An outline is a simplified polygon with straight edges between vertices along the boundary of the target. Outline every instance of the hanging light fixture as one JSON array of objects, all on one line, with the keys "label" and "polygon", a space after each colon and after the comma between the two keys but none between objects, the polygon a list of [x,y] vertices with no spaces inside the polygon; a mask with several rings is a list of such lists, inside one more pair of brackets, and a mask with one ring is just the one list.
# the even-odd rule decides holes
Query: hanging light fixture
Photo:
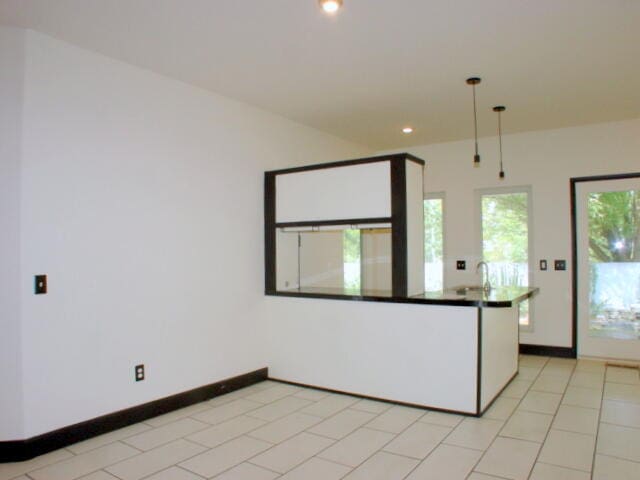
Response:
[{"label": "hanging light fixture", "polygon": [[471,77],[466,80],[467,84],[472,86],[473,94],[473,100],[474,122],[474,133],[475,145],[474,166],[480,166],[480,156],[478,150],[478,139],[477,118],[476,95],[476,86],[481,82],[481,78],[477,77]]},{"label": "hanging light fixture", "polygon": [[321,7],[326,13],[333,14],[337,12],[342,6],[343,4],[343,0],[319,0],[319,3]]},{"label": "hanging light fixture", "polygon": [[495,106],[492,110],[498,114],[498,129],[499,147],[500,169],[499,173],[499,177],[502,181],[505,177],[505,174],[503,166],[502,138],[501,125],[501,113],[506,110],[506,106]]}]

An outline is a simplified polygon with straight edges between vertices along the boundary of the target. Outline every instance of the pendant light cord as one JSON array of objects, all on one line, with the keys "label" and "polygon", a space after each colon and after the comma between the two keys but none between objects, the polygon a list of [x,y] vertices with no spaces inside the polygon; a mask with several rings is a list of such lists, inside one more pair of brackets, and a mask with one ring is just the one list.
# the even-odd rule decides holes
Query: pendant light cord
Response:
[{"label": "pendant light cord", "polygon": [[474,166],[477,167],[480,165],[480,159],[478,141],[478,131],[477,110],[476,85],[481,82],[481,78],[477,77],[471,77],[466,80],[467,84],[472,86],[473,98],[474,127],[474,139],[475,145]]},{"label": "pendant light cord", "polygon": [[499,177],[501,180],[505,178],[505,175],[503,167],[503,157],[502,138],[501,115],[501,113],[506,110],[506,106],[495,106],[492,110],[498,114],[498,126],[499,148],[499,152],[500,166]]},{"label": "pendant light cord", "polygon": [[503,155],[502,148],[501,127],[501,113],[499,110],[498,115],[498,126],[499,142],[500,162],[500,171],[503,172]]},{"label": "pendant light cord", "polygon": [[476,158],[478,155],[478,139],[477,118],[476,93],[476,85],[474,84],[472,85],[473,95],[474,119],[474,130],[475,148],[475,152]]}]

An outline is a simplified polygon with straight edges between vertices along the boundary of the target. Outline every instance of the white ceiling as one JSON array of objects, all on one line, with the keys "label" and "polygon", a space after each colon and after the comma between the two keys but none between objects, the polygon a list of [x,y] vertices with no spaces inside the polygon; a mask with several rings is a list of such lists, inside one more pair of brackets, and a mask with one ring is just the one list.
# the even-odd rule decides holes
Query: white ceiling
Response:
[{"label": "white ceiling", "polygon": [[[502,103],[508,106],[503,118],[505,132],[525,131],[640,117],[640,0],[347,0],[341,13],[330,18],[319,9],[316,0],[0,0],[0,23],[31,28],[78,45],[254,105],[327,132],[380,150],[472,137],[471,88],[464,83],[467,76],[478,75],[484,79],[478,90],[481,135],[494,134],[497,123],[491,106]],[[417,129],[410,137],[399,132],[406,123]]]}]

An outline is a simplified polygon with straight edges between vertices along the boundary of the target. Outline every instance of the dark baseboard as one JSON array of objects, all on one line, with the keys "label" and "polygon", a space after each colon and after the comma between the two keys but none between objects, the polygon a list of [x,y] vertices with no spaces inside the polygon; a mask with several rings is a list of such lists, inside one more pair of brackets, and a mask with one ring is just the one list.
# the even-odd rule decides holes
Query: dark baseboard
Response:
[{"label": "dark baseboard", "polygon": [[534,355],[567,358],[576,358],[576,352],[570,347],[547,346],[543,345],[520,344],[519,349],[520,354]]},{"label": "dark baseboard", "polygon": [[268,369],[265,368],[251,372],[170,396],[92,419],[24,440],[0,442],[0,463],[23,461],[111,431],[119,429],[142,421],[160,415],[204,401],[268,379]]}]

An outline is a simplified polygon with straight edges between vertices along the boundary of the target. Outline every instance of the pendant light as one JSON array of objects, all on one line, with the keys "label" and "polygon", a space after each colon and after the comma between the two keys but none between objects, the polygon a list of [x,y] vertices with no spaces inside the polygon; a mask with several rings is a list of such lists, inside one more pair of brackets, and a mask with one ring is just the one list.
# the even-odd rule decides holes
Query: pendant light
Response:
[{"label": "pendant light", "polygon": [[492,110],[498,114],[498,129],[499,147],[500,169],[499,173],[499,177],[502,181],[505,177],[505,174],[503,166],[502,138],[501,125],[501,113],[506,110],[506,106],[495,106]]},{"label": "pendant light", "polygon": [[476,167],[480,166],[480,156],[478,152],[478,137],[477,118],[476,95],[476,86],[481,82],[481,78],[477,77],[471,77],[466,80],[467,84],[472,86],[473,94],[473,100],[474,122],[474,133],[475,145],[474,166]]}]

